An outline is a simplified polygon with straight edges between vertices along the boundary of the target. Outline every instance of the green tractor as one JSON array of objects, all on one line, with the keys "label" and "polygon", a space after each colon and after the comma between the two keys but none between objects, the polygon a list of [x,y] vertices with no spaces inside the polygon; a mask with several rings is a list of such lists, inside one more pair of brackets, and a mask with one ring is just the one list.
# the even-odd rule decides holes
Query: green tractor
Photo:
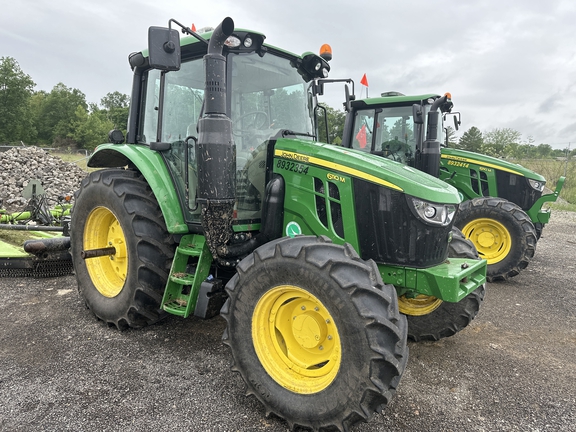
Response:
[{"label": "green tractor", "polygon": [[[442,96],[431,94],[408,96],[395,92],[388,92],[379,97],[356,100],[347,94],[345,106],[347,113],[342,146],[378,155],[415,168],[441,179],[457,188],[463,199],[455,218],[455,226],[463,232],[464,236],[473,242],[481,258],[487,259],[487,281],[502,281],[519,274],[528,264],[535,252],[536,244],[544,226],[550,220],[550,210],[543,208],[544,203],[556,201],[564,182],[564,177],[560,178],[553,193],[542,195],[546,181],[543,176],[521,166],[498,158],[441,146],[438,136],[446,116],[451,113],[453,105],[450,94]],[[453,113],[455,128],[460,124],[459,113]]]},{"label": "green tractor", "polygon": [[[415,339],[436,339],[459,332],[476,315],[484,295],[486,261],[478,259],[470,242],[452,233],[453,217],[461,200],[457,191],[445,182],[372,155],[317,142],[317,87],[330,68],[326,58],[308,52],[300,56],[264,43],[264,34],[236,28],[228,17],[214,31],[199,34],[171,19],[168,28],[150,27],[148,49],[128,56],[134,75],[127,138],[117,131],[110,132],[110,143],[99,145],[87,164],[96,170],[86,177],[76,195],[71,220],[71,253],[80,294],[95,317],[122,330],[153,324],[169,314],[207,318],[220,314],[228,324],[222,339],[232,352],[233,368],[244,379],[248,394],[256,397],[269,412],[284,418],[291,428],[298,425],[316,430],[347,430],[354,423],[367,420],[385,407],[395,393],[408,359],[407,332]],[[399,311],[398,299],[420,314],[410,323]],[[189,35],[181,38],[173,24]]]}]

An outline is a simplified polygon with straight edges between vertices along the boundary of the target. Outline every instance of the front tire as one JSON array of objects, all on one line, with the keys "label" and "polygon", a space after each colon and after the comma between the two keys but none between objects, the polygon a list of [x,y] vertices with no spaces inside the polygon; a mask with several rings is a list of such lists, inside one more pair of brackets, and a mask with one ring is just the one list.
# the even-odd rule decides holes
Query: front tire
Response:
[{"label": "front tire", "polygon": [[[408,338],[417,342],[426,340],[433,341],[452,336],[466,327],[477,315],[485,295],[485,284],[481,286],[457,303],[445,302],[435,297],[424,295],[420,295],[415,298],[408,298],[402,295],[399,299],[399,307],[401,312],[407,315],[408,325]],[[460,230],[453,228],[452,235],[452,240],[449,245],[449,258],[460,258],[479,259],[476,249],[471,241],[466,239]]]},{"label": "front tire", "polygon": [[487,282],[503,281],[518,274],[527,267],[535,252],[537,240],[537,232],[528,215],[517,205],[501,198],[485,197],[479,197],[462,203],[455,217],[455,224],[474,244],[481,258],[487,259]]},{"label": "front tire", "polygon": [[[96,317],[121,330],[131,327],[136,328],[154,323],[165,316],[160,306],[175,248],[172,238],[168,233],[158,203],[144,178],[137,172],[129,170],[107,169],[91,173],[83,181],[76,197],[71,222],[71,250],[79,292],[88,307]],[[115,254],[95,258],[81,259],[81,251],[105,248],[111,246],[115,247]]]},{"label": "front tire", "polygon": [[318,430],[346,430],[357,421],[367,421],[375,411],[381,411],[391,400],[407,362],[406,319],[398,313],[395,291],[392,286],[383,284],[376,266],[372,261],[363,261],[349,245],[343,246],[333,244],[326,237],[299,236],[293,239],[283,238],[263,245],[237,265],[238,272],[227,285],[228,300],[221,312],[227,323],[227,328],[223,337],[224,343],[230,347],[234,362],[233,370],[239,372],[247,386],[247,394],[255,396],[264,406],[267,414],[273,413],[285,419],[291,428],[297,425]]}]

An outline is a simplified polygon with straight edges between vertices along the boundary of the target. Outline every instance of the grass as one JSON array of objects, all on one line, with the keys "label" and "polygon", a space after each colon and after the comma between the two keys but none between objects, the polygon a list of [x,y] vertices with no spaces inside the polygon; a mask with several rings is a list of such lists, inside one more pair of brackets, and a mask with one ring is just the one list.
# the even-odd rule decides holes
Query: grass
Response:
[{"label": "grass", "polygon": [[80,168],[85,171],[90,173],[91,169],[87,167],[88,156],[82,156],[81,154],[77,153],[72,154],[68,153],[60,153],[52,152],[51,154],[61,159],[65,162],[74,163],[80,167]]},{"label": "grass", "polygon": [[[564,185],[560,193],[560,198],[566,201],[570,204],[576,205],[576,161],[572,160],[568,161],[560,161],[553,159],[524,159],[526,160],[513,161],[540,174],[546,178],[547,182],[546,186],[553,191],[558,180],[562,175],[566,177]],[[553,208],[557,208],[556,206],[567,204],[555,203],[550,206]]]}]

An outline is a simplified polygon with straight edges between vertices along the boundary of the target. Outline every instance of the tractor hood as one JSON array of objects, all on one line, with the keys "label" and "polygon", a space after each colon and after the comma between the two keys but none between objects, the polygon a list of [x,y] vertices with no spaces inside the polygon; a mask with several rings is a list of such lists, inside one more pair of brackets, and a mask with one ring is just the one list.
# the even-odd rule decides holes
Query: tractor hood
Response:
[{"label": "tractor hood", "polygon": [[546,182],[545,178],[541,175],[530,170],[518,164],[515,164],[502,159],[468,151],[448,148],[442,148],[441,153],[441,158],[443,161],[452,160],[470,164],[480,165],[485,167],[508,172],[523,177],[541,182]]},{"label": "tractor hood", "polygon": [[448,204],[459,204],[461,200],[458,191],[447,183],[413,168],[391,160],[356,150],[321,143],[295,139],[278,139],[275,148],[275,156],[293,160],[295,162],[305,163],[333,170],[335,174],[358,178],[384,186],[427,201]]}]

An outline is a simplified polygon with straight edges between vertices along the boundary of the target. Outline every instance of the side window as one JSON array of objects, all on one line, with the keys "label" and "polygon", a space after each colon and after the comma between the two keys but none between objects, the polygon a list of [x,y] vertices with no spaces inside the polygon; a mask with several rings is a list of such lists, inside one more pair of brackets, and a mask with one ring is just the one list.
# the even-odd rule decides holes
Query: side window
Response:
[{"label": "side window", "polygon": [[367,152],[371,152],[371,149],[374,121],[374,110],[366,110],[364,111],[359,111],[356,113],[353,130],[352,143],[352,148]]},{"label": "side window", "polygon": [[[140,133],[137,141],[146,145],[157,141],[171,143],[170,149],[162,153],[171,172],[175,186],[182,200],[188,203],[189,214],[187,218],[193,220],[199,220],[199,209],[196,203],[197,177],[197,167],[195,155],[195,141],[191,139],[186,142],[186,138],[190,136],[197,137],[197,124],[201,115],[204,89],[204,71],[202,57],[183,63],[179,71],[161,72],[157,70],[150,70],[147,75],[145,83],[146,88],[141,113]],[[158,125],[160,105],[162,106],[162,120],[160,130]],[[163,100],[160,104],[161,90],[163,85]]]},{"label": "side window", "polygon": [[137,139],[139,143],[144,143],[148,144],[157,140],[158,113],[160,82],[160,71],[156,70],[150,70],[147,75],[145,84],[146,88],[145,95],[143,102],[143,112],[141,116],[141,122],[139,126],[139,133]]}]

